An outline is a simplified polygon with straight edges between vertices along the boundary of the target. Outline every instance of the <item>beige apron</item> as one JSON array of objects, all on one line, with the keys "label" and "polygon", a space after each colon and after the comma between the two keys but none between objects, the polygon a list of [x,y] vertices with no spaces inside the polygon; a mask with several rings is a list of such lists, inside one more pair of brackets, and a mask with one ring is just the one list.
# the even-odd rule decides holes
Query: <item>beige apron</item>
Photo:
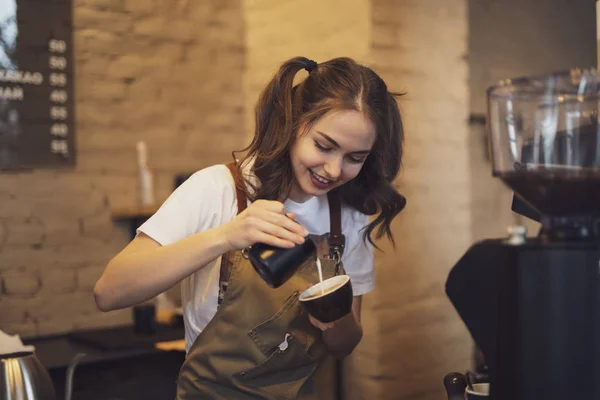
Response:
[{"label": "beige apron", "polygon": [[[240,251],[223,255],[221,270],[220,303],[216,314],[193,344],[181,369],[178,381],[177,400],[221,399],[331,399],[335,390],[332,372],[332,360],[322,339],[322,332],[310,323],[298,300],[299,294],[310,285],[319,281],[314,257],[305,262],[290,279],[278,288],[271,288],[263,281]],[[341,231],[340,204],[336,196],[329,196],[332,234],[315,237],[323,270],[324,279],[333,276],[337,271],[342,273],[340,258],[343,242]],[[237,185],[238,213],[244,210],[247,202],[234,164],[228,164]]]}]

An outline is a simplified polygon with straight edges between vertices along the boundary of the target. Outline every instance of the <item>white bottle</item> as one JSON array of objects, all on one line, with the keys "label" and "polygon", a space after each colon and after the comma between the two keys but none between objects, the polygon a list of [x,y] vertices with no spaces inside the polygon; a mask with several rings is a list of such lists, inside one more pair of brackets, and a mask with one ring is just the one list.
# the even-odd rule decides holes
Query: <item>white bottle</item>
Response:
[{"label": "white bottle", "polygon": [[146,143],[140,140],[137,144],[138,163],[139,173],[139,199],[142,206],[149,206],[154,205],[155,200],[154,199],[153,176],[152,172],[148,166],[147,159],[147,150]]}]

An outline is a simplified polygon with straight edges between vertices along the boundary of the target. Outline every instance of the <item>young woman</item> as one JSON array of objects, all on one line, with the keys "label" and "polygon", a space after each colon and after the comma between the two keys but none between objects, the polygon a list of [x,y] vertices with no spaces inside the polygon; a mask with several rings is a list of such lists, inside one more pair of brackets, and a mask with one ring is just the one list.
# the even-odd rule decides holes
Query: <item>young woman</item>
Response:
[{"label": "young woman", "polygon": [[[151,218],[139,228],[137,237],[110,262],[95,288],[96,303],[104,311],[131,306],[150,299],[181,281],[186,335],[187,356],[178,381],[178,399],[240,399],[319,398],[314,378],[329,355],[341,358],[351,353],[363,336],[360,318],[361,296],[374,288],[373,239],[386,236],[393,241],[390,224],[405,205],[405,199],[391,185],[401,166],[403,135],[402,124],[396,100],[382,79],[370,69],[347,58],[338,58],[319,64],[302,56],[285,62],[263,92],[257,105],[255,136],[241,160],[200,170],[180,186]],[[343,272],[350,276],[354,295],[352,312],[339,320],[325,324],[306,314],[298,303],[299,293],[319,280],[314,262],[299,269],[293,277],[276,289],[269,287],[253,269],[242,253],[247,247],[260,242],[279,247],[291,247],[304,241],[309,234],[317,242],[326,277]],[[294,86],[295,75],[302,70],[309,71],[306,79]]]}]

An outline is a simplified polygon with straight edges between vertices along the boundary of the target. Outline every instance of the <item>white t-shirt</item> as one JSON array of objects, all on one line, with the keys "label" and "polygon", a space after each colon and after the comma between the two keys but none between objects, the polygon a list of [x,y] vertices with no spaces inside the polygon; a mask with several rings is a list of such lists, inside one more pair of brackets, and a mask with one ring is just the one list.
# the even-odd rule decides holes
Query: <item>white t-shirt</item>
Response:
[{"label": "white t-shirt", "polygon": [[[196,172],[174,191],[154,215],[138,228],[137,232],[143,232],[163,246],[171,244],[202,231],[217,227],[232,220],[237,215],[237,204],[234,181],[229,169],[224,165],[215,165]],[[218,287],[221,257],[220,256],[182,281],[182,303],[185,325],[186,349],[187,351],[217,311]],[[368,224],[368,216],[350,208],[342,207],[342,229],[346,239],[345,249],[342,259],[346,273],[350,276],[355,296],[362,295],[374,289],[373,247],[362,240],[362,228]],[[330,226],[328,201],[326,195],[312,198],[303,203],[297,203],[288,199],[284,203],[287,212],[293,212],[297,215],[296,220],[312,234],[318,235],[329,232]]]}]

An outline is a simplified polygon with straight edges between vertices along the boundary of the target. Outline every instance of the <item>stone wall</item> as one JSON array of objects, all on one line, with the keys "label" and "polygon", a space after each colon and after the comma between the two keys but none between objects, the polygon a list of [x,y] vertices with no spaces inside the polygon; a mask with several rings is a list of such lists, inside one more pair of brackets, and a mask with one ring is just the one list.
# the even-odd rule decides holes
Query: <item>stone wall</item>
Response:
[{"label": "stone wall", "polygon": [[[370,1],[366,0],[345,1],[341,0],[289,0],[285,1],[273,0],[265,0],[251,1],[243,1],[246,30],[247,66],[244,72],[245,124],[249,138],[253,135],[254,119],[254,107],[260,93],[283,62],[292,57],[303,56],[321,62],[336,57],[345,56],[352,57],[363,63],[369,61],[371,28],[370,11]],[[304,73],[300,72],[299,79],[304,79]]]},{"label": "stone wall", "polygon": [[471,187],[468,159],[468,127],[467,2],[462,0],[409,0],[403,1],[373,0],[373,25],[372,58],[375,67],[394,90],[408,92],[400,101],[406,132],[406,149],[403,171],[398,181],[399,189],[408,199],[407,207],[394,222],[393,229],[397,243],[395,251],[388,245],[382,246],[384,253],[377,253],[378,284],[370,310],[379,328],[378,350],[380,367],[379,384],[388,399],[445,399],[442,381],[445,374],[453,370],[464,371],[467,367],[470,354],[470,342],[468,333],[445,295],[444,286],[448,272],[471,242]]},{"label": "stone wall", "polygon": [[93,286],[106,264],[129,240],[127,228],[113,222],[110,215],[121,207],[135,207],[137,200],[137,170],[136,141],[147,141],[150,165],[154,169],[157,202],[164,200],[173,189],[174,174],[193,171],[212,164],[229,160],[231,150],[243,144],[243,119],[242,74],[245,65],[244,26],[240,0],[208,0],[198,1],[176,0],[74,0],[75,79],[77,166],[69,170],[53,170],[0,174],[0,330],[25,336],[51,334],[82,328],[123,324],[130,321],[130,310],[102,314],[96,310],[92,294]]}]

